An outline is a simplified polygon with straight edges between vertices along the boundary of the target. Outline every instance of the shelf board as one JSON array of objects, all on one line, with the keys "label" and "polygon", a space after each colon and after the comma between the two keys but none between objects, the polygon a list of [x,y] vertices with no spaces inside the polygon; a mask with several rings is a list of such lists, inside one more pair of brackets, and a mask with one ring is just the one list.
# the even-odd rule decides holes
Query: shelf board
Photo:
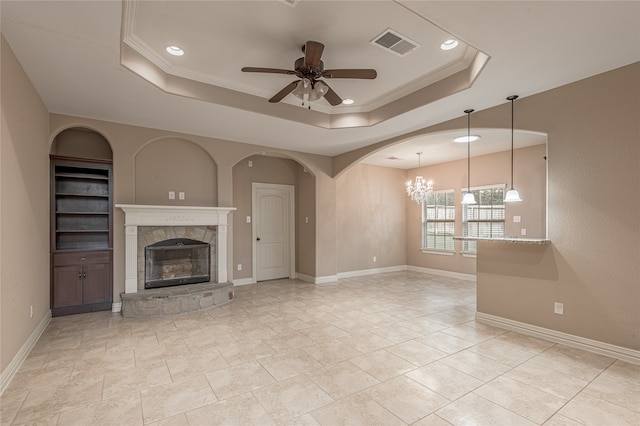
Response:
[{"label": "shelf board", "polygon": [[80,179],[84,179],[101,180],[108,181],[109,177],[108,176],[88,174],[74,173],[67,173],[61,172],[63,173],[55,173],[55,177],[58,178],[58,177],[63,178]]},{"label": "shelf board", "polygon": [[80,197],[93,198],[97,198],[108,199],[109,195],[84,194],[82,193],[74,193],[56,192],[55,194],[56,196],[69,197]]},{"label": "shelf board", "polygon": [[56,214],[65,215],[100,215],[107,216],[111,213],[109,212],[99,212],[95,211],[91,212],[73,211],[56,211]]},{"label": "shelf board", "polygon": [[109,230],[102,229],[96,230],[85,229],[83,230],[64,230],[58,229],[54,232],[59,233],[109,233]]}]

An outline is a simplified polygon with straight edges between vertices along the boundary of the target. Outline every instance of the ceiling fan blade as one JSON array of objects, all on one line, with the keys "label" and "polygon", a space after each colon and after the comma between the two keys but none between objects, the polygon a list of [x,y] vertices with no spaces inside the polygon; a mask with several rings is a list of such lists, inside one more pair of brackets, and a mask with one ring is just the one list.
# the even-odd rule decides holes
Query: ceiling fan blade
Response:
[{"label": "ceiling fan blade", "polygon": [[378,76],[376,70],[372,69],[335,69],[333,70],[326,70],[322,72],[322,77],[329,78],[342,78],[365,79],[374,79]]},{"label": "ceiling fan blade", "polygon": [[279,74],[286,74],[293,75],[297,72],[291,70],[279,69],[272,68],[250,67],[243,67],[240,71],[247,72],[272,73]]},{"label": "ceiling fan blade", "polygon": [[331,87],[327,85],[328,90],[325,94],[324,96],[327,101],[333,106],[336,106],[342,103],[342,99],[341,98]]},{"label": "ceiling fan blade", "polygon": [[304,55],[305,53],[304,61],[304,65],[308,67],[317,68],[319,67],[321,58],[324,48],[324,44],[314,41],[307,41],[304,47]]},{"label": "ceiling fan blade", "polygon": [[286,86],[269,100],[270,103],[276,103],[280,101],[295,89],[299,81],[300,80],[295,80]]}]

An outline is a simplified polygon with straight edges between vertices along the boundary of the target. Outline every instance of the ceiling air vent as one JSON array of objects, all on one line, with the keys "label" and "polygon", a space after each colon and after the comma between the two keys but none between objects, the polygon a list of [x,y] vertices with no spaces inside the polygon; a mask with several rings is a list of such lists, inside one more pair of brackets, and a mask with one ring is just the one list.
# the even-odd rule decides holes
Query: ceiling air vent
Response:
[{"label": "ceiling air vent", "polygon": [[400,56],[404,56],[421,46],[416,42],[391,29],[387,29],[381,34],[372,40],[371,43],[375,44],[384,49],[392,52]]}]

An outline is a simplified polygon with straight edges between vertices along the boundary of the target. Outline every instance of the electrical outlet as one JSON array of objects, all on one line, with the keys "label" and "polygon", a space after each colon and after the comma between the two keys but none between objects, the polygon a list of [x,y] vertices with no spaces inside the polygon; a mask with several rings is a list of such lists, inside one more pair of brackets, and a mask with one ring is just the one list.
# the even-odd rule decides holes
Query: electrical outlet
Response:
[{"label": "electrical outlet", "polygon": [[522,228],[521,231],[521,236],[525,236],[527,235],[527,231],[526,228]]},{"label": "electrical outlet", "polygon": [[168,194],[168,199],[173,200],[175,200],[175,191],[169,191]]},{"label": "electrical outlet", "polygon": [[237,264],[237,271],[242,271],[242,264]]},{"label": "electrical outlet", "polygon": [[248,167],[251,167],[249,168],[253,167],[253,162],[254,161],[250,160],[248,162]]},{"label": "electrical outlet", "polygon": [[179,200],[185,200],[185,192],[179,192]]},{"label": "electrical outlet", "polygon": [[30,318],[33,318],[34,312],[33,305],[30,305]]},{"label": "electrical outlet", "polygon": [[559,302],[554,302],[554,314],[561,315],[563,315],[563,307],[564,307],[563,303]]},{"label": "electrical outlet", "polygon": [[373,262],[377,262],[377,257],[375,256],[373,256]]}]

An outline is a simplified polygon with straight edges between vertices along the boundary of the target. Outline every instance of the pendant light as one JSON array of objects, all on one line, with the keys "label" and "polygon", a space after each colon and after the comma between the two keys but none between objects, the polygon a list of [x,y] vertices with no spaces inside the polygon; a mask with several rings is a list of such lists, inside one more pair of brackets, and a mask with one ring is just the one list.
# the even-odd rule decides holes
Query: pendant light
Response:
[{"label": "pendant light", "polygon": [[467,135],[468,167],[467,173],[468,179],[467,191],[464,195],[461,204],[477,204],[474,194],[470,191],[470,145],[471,141],[470,134],[470,115],[475,109],[468,109],[463,112],[467,114]]},{"label": "pendant light", "polygon": [[518,95],[513,95],[506,98],[507,100],[511,101],[511,187],[509,191],[505,195],[504,202],[517,202],[522,201],[517,190],[514,189],[513,182],[514,155],[514,102],[518,97]]}]

